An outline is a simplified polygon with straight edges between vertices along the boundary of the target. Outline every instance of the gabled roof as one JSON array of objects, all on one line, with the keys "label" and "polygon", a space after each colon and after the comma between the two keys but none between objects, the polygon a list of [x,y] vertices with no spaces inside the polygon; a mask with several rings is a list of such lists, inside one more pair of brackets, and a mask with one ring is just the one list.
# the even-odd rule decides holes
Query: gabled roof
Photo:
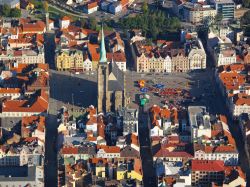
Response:
[{"label": "gabled roof", "polygon": [[124,74],[118,67],[116,63],[110,63],[109,66],[110,73],[108,83],[108,90],[111,91],[123,91],[124,89]]},{"label": "gabled roof", "polygon": [[100,150],[98,149],[102,149],[106,152],[104,153],[120,153],[120,147],[116,146],[112,146],[102,145],[97,145],[97,149]]},{"label": "gabled roof", "polygon": [[193,160],[192,159],[191,164],[192,171],[199,171],[216,172],[223,172],[224,170],[224,161],[218,160]]}]

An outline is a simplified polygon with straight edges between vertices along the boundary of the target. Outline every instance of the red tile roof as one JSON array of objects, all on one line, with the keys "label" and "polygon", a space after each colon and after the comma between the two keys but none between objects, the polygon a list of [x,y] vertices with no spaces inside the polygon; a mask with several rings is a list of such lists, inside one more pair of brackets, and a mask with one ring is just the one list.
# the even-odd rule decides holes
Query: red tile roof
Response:
[{"label": "red tile roof", "polygon": [[88,48],[91,58],[92,61],[99,61],[100,57],[100,53],[98,51],[99,49],[99,45],[95,44],[92,44],[88,43]]},{"label": "red tile roof", "polygon": [[98,6],[97,2],[92,2],[87,4],[87,9],[91,9],[97,7]]},{"label": "red tile roof", "polygon": [[233,97],[233,100],[235,105],[250,105],[250,96],[246,94],[237,93],[239,94],[235,94]]},{"label": "red tile roof", "polygon": [[107,53],[107,57],[108,61],[112,61],[113,60],[115,62],[126,62],[126,57],[124,52],[118,51],[114,53]]},{"label": "red tile roof", "polygon": [[47,111],[48,107],[48,95],[45,93],[44,93],[40,96],[38,96],[35,102],[29,105],[29,101],[27,100],[7,100],[3,103],[2,108],[2,112],[38,112],[42,113]]},{"label": "red tile roof", "polygon": [[96,164],[100,162],[104,163],[105,165],[107,163],[107,159],[105,158],[91,158],[89,159],[90,163]]},{"label": "red tile roof", "polygon": [[224,162],[220,160],[192,160],[191,165],[192,171],[198,171],[215,172],[220,172],[224,171]]},{"label": "red tile roof", "polygon": [[139,174],[142,175],[142,163],[140,159],[134,159],[134,171]]},{"label": "red tile roof", "polygon": [[19,88],[0,88],[0,94],[8,93],[11,94],[17,93],[21,93],[21,89]]},{"label": "red tile roof", "polygon": [[78,154],[78,148],[76,147],[64,147],[61,149],[61,153],[64,154]]},{"label": "red tile roof", "polygon": [[61,19],[61,20],[66,21],[70,20],[69,21],[72,19],[71,18],[67,16],[63,16]]},{"label": "red tile roof", "polygon": [[112,146],[102,145],[97,145],[97,149],[100,150],[98,149],[102,149],[106,152],[104,153],[120,153],[120,147],[116,146]]},{"label": "red tile roof", "polygon": [[22,24],[22,32],[27,32],[25,33],[32,32],[30,33],[35,32],[43,32],[45,30],[45,26],[46,26],[44,22],[42,21],[38,21],[34,23],[30,23]]},{"label": "red tile roof", "polygon": [[45,130],[45,117],[43,116],[27,116],[22,118],[22,123],[20,124],[24,127],[28,127],[27,126],[32,124],[35,123],[37,124],[37,130],[42,131],[40,132],[44,132]]}]

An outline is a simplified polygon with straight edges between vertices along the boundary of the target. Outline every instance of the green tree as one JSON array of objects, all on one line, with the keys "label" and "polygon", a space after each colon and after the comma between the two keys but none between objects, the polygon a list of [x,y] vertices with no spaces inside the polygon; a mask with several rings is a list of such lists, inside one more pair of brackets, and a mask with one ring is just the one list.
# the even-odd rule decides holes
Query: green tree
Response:
[{"label": "green tree", "polygon": [[83,18],[81,18],[80,21],[81,27],[85,27],[87,22],[87,20]]},{"label": "green tree", "polygon": [[150,37],[155,40],[161,34],[163,34],[169,31],[175,31],[179,29],[181,25],[180,21],[177,17],[173,17],[169,18],[167,17],[165,12],[159,10],[155,11],[149,11],[149,9],[146,13],[137,15],[138,16],[133,17],[129,17],[122,20],[120,20],[118,24],[124,29],[141,29],[142,32],[144,36],[146,36]]},{"label": "green tree", "polygon": [[11,9],[10,6],[9,6],[5,4],[4,4],[1,9],[1,12],[2,16],[9,17]]},{"label": "green tree", "polygon": [[242,16],[241,20],[241,24],[246,25],[250,24],[250,11],[248,11]]},{"label": "green tree", "polygon": [[90,17],[89,20],[89,28],[92,30],[96,30],[97,26],[97,22],[95,18],[96,17]]},{"label": "green tree", "polygon": [[148,11],[148,4],[146,0],[144,0],[142,8],[143,13],[146,14]]},{"label": "green tree", "polygon": [[244,7],[249,8],[250,4],[250,0],[243,0],[242,2],[244,6]]},{"label": "green tree", "polygon": [[10,13],[10,17],[14,17],[18,18],[21,17],[21,10],[16,8],[12,8],[14,9],[11,9]]}]

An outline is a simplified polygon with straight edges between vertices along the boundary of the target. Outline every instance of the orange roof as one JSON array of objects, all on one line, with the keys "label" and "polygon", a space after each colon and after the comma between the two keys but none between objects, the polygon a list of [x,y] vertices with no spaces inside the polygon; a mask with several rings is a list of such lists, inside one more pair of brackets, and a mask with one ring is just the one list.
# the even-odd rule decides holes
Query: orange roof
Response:
[{"label": "orange roof", "polygon": [[98,32],[90,29],[83,28],[81,31],[82,33],[86,35],[93,34],[98,34]]},{"label": "orange roof", "polygon": [[92,44],[88,43],[88,48],[92,61],[99,61],[100,57],[100,53],[98,51],[99,47],[100,46],[96,44]]},{"label": "orange roof", "polygon": [[61,153],[64,154],[78,154],[78,148],[76,147],[64,147],[61,149]]},{"label": "orange roof", "polygon": [[235,105],[250,105],[250,96],[249,96],[246,94],[242,94],[238,93],[240,94],[235,94],[234,97],[234,101]]},{"label": "orange roof", "polygon": [[108,61],[110,61],[114,60],[114,62],[126,62],[126,57],[124,52],[118,51],[114,53],[107,53],[107,57]]},{"label": "orange roof", "polygon": [[22,25],[22,31],[25,32],[43,32],[45,28],[46,25],[45,24],[43,21],[38,21],[34,23],[27,23]]},{"label": "orange roof", "polygon": [[98,149],[102,149],[106,152],[104,153],[120,153],[120,147],[116,146],[112,146],[102,145],[97,145],[97,149],[100,150]]},{"label": "orange roof", "polygon": [[105,138],[105,125],[103,121],[102,116],[98,116],[97,121],[97,126],[98,136],[100,136],[104,138]]},{"label": "orange roof", "polygon": [[93,137],[89,136],[87,138],[88,141],[96,141],[97,139],[98,138],[91,136]]},{"label": "orange roof", "polygon": [[139,174],[142,175],[142,163],[140,159],[135,158],[134,161],[134,171]]},{"label": "orange roof", "polygon": [[6,93],[13,94],[20,93],[21,92],[20,88],[0,88],[0,94],[2,94]]},{"label": "orange roof", "polygon": [[122,6],[123,7],[129,4],[129,0],[122,0],[120,1]]},{"label": "orange roof", "polygon": [[173,186],[173,185],[176,181],[176,179],[175,178],[170,176],[166,176],[165,178],[164,176],[164,180],[167,185],[172,186]]},{"label": "orange roof", "polygon": [[166,108],[163,108],[160,113],[160,116],[163,118],[170,118],[170,110]]},{"label": "orange roof", "polygon": [[225,115],[220,115],[219,117],[220,121],[225,122],[223,123],[227,124],[227,119]]},{"label": "orange roof", "polygon": [[71,18],[67,16],[63,16],[61,19],[61,20],[66,21],[70,21],[71,19]]},{"label": "orange roof", "polygon": [[45,128],[45,117],[43,116],[27,116],[22,118],[22,124],[20,124],[24,127],[25,127],[31,124],[36,123],[37,123],[37,130],[42,131],[40,132],[44,132]]},{"label": "orange roof", "polygon": [[101,162],[105,164],[107,163],[107,159],[105,158],[90,158],[89,161],[90,159],[90,163],[96,164],[100,162]]},{"label": "orange roof", "polygon": [[90,116],[89,120],[87,121],[86,125],[90,125],[97,124],[97,117],[95,116]]},{"label": "orange roof", "polygon": [[139,146],[139,141],[138,136],[133,133],[131,135],[131,140],[132,142],[131,143],[135,145]]},{"label": "orange roof", "polygon": [[221,72],[219,75],[219,77],[222,82],[228,91],[229,90],[234,90],[240,88],[238,87],[242,85],[246,82],[246,78],[245,75],[240,74],[235,71],[231,71],[233,72]]},{"label": "orange roof", "polygon": [[191,165],[192,171],[199,171],[216,172],[223,172],[224,170],[224,162],[220,160],[194,160],[190,161],[193,163]]},{"label": "orange roof", "polygon": [[87,5],[87,9],[89,9],[94,8],[98,6],[97,2],[92,2],[88,4]]},{"label": "orange roof", "polygon": [[25,142],[29,142],[38,141],[38,138],[36,137],[27,137],[22,140]]},{"label": "orange roof", "polygon": [[41,112],[46,112],[48,108],[48,95],[44,93],[43,92],[43,96],[38,96],[35,102],[29,104],[29,101],[27,100],[6,100],[2,105],[2,112],[38,112],[43,113]]}]

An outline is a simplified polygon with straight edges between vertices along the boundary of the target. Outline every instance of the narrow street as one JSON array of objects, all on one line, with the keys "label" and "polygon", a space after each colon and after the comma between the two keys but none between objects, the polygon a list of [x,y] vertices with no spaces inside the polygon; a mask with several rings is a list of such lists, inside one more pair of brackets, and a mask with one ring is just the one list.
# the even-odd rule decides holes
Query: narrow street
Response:
[{"label": "narrow street", "polygon": [[144,187],[153,187],[157,186],[156,176],[155,171],[153,164],[153,160],[152,155],[150,143],[149,130],[148,126],[150,123],[149,117],[147,112],[144,112],[143,107],[140,107],[139,110],[139,137],[142,163],[143,175],[143,183]]},{"label": "narrow street", "polygon": [[[46,136],[45,157],[45,171],[44,169],[45,175],[45,186],[52,187],[56,187],[57,185],[57,154],[56,150],[57,130],[57,126],[56,113],[52,111],[54,111],[53,107],[49,108],[49,112],[46,124]],[[46,33],[45,36],[45,57],[46,63],[48,63],[50,68],[55,68],[54,59],[54,50],[55,46],[54,39],[54,34],[52,33]],[[54,90],[50,88],[50,96],[54,94]],[[49,105],[52,105],[52,101],[50,98],[50,101]],[[54,81],[51,81],[50,79],[50,83]],[[50,78],[51,80],[51,75]]]}]

